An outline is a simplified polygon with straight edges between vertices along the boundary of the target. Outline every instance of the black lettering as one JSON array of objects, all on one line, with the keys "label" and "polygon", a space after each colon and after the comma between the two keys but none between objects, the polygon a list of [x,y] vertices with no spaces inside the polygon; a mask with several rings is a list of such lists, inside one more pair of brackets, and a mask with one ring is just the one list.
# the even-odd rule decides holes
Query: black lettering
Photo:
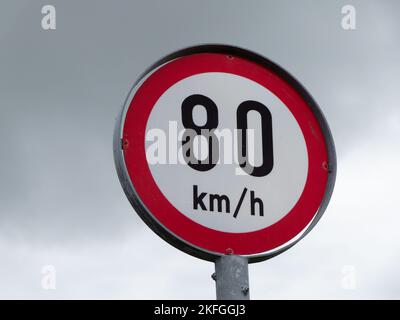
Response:
[{"label": "black lettering", "polygon": [[203,201],[204,197],[208,194],[204,192],[202,192],[199,196],[198,193],[198,187],[197,185],[193,185],[193,209],[197,210],[198,208],[198,206],[200,206],[202,210],[207,211],[207,209]]},{"label": "black lettering", "polygon": [[210,194],[209,197],[209,207],[210,211],[214,211],[214,201],[218,202],[217,203],[217,210],[218,212],[222,212],[222,206],[224,201],[225,203],[225,208],[227,213],[230,213],[230,203],[229,199],[226,195]]},{"label": "black lettering", "polygon": [[253,191],[250,192],[251,202],[251,215],[255,216],[255,207],[257,203],[259,206],[259,214],[260,216],[264,216],[263,205],[262,199],[255,197],[255,192]]}]

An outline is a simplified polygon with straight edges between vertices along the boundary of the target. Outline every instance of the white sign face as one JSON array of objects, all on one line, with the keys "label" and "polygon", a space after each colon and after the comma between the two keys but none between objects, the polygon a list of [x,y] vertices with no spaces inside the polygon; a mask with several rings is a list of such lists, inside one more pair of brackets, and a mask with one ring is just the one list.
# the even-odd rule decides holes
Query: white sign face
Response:
[{"label": "white sign face", "polygon": [[335,168],[334,149],[329,130],[318,107],[311,97],[294,78],[275,64],[253,53],[238,48],[215,46],[213,52],[205,52],[202,46],[196,54],[195,49],[164,59],[144,76],[130,93],[116,130],[114,149],[118,173],[126,194],[139,215],[155,232],[181,250],[211,261],[222,254],[231,254],[266,257],[276,250],[282,250],[297,241],[313,227],[325,209],[333,187]]},{"label": "white sign face", "polygon": [[[296,204],[304,188],[308,171],[308,160],[307,149],[303,134],[295,118],[281,100],[271,92],[256,82],[234,74],[213,72],[198,74],[180,81],[168,89],[159,99],[152,110],[146,128],[146,142],[147,158],[152,175],[158,187],[172,205],[190,219],[206,227],[223,232],[250,232],[266,228],[283,218]],[[182,136],[185,129],[182,122],[182,104],[185,99],[196,94],[206,96],[214,102],[218,111],[218,125],[215,131],[219,141],[219,162],[211,170],[199,171],[192,168],[183,160]],[[272,119],[273,159],[274,165],[270,173],[260,177],[255,177],[244,172],[240,167],[237,160],[237,137],[235,133],[237,126],[237,108],[243,101],[257,101],[269,109]],[[260,113],[253,110],[247,113],[248,129],[253,129],[254,144],[253,165],[262,165],[262,130]],[[193,110],[193,122],[200,127],[206,123],[208,114],[204,106],[198,105]],[[235,218],[234,212],[246,187],[245,195]],[[208,152],[208,145],[199,143],[197,150]],[[167,139],[160,138],[163,134]],[[222,203],[219,209],[218,202]]]}]

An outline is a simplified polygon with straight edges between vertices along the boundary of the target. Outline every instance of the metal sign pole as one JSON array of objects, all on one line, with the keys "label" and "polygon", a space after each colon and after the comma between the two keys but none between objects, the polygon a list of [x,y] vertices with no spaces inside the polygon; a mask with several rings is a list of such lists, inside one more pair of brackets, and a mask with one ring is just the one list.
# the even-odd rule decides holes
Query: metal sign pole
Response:
[{"label": "metal sign pole", "polygon": [[219,258],[215,261],[215,272],[212,277],[216,282],[216,294],[217,300],[250,300],[249,286],[248,259],[244,257],[235,255],[226,255]]}]

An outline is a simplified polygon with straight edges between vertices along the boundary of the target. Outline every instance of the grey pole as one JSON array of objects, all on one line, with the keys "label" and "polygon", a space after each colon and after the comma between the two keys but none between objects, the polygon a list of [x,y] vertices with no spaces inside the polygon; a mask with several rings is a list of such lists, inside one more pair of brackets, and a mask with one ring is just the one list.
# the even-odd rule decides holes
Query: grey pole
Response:
[{"label": "grey pole", "polygon": [[250,300],[249,289],[248,259],[244,257],[235,255],[226,255],[219,258],[215,261],[215,273],[211,276],[216,282],[216,294],[217,300]]}]

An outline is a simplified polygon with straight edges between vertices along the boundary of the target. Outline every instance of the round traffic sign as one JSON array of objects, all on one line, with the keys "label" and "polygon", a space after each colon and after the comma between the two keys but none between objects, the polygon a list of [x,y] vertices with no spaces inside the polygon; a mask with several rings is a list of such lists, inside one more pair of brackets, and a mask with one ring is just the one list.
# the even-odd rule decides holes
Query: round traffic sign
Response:
[{"label": "round traffic sign", "polygon": [[250,51],[230,46],[206,45],[181,50],[166,57],[150,68],[138,81],[130,92],[117,122],[114,143],[114,152],[118,174],[126,195],[142,219],[158,234],[177,248],[203,259],[212,260],[224,254],[248,255],[250,263],[263,260],[287,250],[312,229],[323,213],[332,193],[336,170],[335,150],[329,128],[317,104],[298,81],[274,63]]}]

